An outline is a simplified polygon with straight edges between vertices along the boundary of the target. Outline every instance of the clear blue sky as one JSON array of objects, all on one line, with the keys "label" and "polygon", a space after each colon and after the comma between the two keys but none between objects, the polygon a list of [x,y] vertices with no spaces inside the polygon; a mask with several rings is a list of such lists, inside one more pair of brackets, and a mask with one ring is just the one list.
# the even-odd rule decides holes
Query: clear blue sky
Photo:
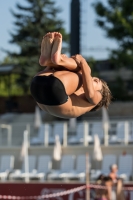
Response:
[{"label": "clear blue sky", "polygon": [[[86,45],[85,48],[88,48],[87,49],[100,47],[101,48],[113,48],[117,46],[115,41],[110,40],[105,37],[105,32],[96,26],[95,22],[96,16],[94,11],[91,5],[94,0],[83,0],[83,1],[88,3],[85,5],[89,5],[84,9],[86,9],[85,14],[83,17],[83,21],[85,24],[83,31],[84,32],[82,36],[83,43],[83,47],[84,49],[84,44]],[[9,32],[13,30],[15,28],[14,27],[13,23],[14,19],[10,12],[10,9],[15,9],[15,5],[18,1],[19,2],[23,5],[25,4],[25,0],[0,0],[0,60],[2,60],[6,54],[2,52],[2,48],[8,49],[12,51],[16,51],[18,50],[17,46],[14,45],[9,43],[10,37],[10,36]],[[55,0],[56,4],[62,8],[62,12],[58,15],[64,20],[64,26],[69,33],[70,29],[70,4],[71,0]],[[107,51],[96,51],[86,50],[86,52],[84,51],[88,56],[92,56],[96,59],[105,59],[109,56]],[[104,1],[105,3],[105,0],[101,0]]]}]

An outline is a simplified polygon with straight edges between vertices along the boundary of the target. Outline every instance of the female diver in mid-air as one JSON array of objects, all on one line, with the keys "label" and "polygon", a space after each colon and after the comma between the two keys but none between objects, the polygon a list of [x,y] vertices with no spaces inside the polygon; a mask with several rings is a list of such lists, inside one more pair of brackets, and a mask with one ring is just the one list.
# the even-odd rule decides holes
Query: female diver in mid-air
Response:
[{"label": "female diver in mid-air", "polygon": [[33,97],[41,109],[44,110],[52,115],[62,118],[72,118],[77,117],[87,112],[94,111],[102,107],[103,106],[107,108],[109,106],[111,99],[111,93],[106,83],[102,80],[96,77],[91,77],[91,70],[86,61],[81,55],[76,55],[69,58],[65,55],[61,54],[62,42],[62,35],[56,31],[51,33],[47,33],[43,38],[41,45],[41,53],[39,61],[40,65],[46,67],[44,70],[36,74],[31,83],[30,90]]}]

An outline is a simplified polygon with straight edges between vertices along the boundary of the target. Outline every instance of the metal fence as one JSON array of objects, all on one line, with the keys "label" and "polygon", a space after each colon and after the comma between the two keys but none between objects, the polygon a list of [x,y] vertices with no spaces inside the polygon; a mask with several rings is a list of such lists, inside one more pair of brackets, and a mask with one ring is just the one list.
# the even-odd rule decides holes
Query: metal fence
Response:
[{"label": "metal fence", "polygon": [[85,146],[92,145],[94,142],[94,135],[97,134],[102,145],[108,145],[123,144],[128,145],[133,143],[133,122],[132,120],[124,121],[120,121],[116,120],[118,121],[110,121],[110,127],[108,131],[106,133],[104,130],[101,122],[100,121],[94,122],[90,122],[86,121],[77,123],[75,129],[71,130],[68,123],[66,122],[55,122],[43,124],[37,129],[34,128],[34,124],[32,123],[22,123],[4,124],[0,124],[0,146],[21,146],[23,141],[23,136],[24,130],[28,130],[29,140],[29,145],[43,145],[45,146],[54,145],[55,141],[55,135],[59,135],[60,139],[60,141],[64,146],[71,145],[81,145]]}]

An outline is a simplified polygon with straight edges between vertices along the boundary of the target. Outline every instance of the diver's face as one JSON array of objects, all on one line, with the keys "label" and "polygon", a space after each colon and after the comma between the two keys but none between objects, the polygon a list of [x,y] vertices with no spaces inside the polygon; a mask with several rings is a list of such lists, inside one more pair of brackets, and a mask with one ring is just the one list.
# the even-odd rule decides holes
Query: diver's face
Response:
[{"label": "diver's face", "polygon": [[102,89],[102,83],[100,79],[96,77],[92,77],[94,89],[97,90],[101,91]]}]

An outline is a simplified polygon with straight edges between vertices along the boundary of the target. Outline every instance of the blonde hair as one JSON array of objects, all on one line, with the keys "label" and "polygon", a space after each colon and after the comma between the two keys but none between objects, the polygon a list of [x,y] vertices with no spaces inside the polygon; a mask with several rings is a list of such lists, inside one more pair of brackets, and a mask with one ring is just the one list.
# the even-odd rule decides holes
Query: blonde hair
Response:
[{"label": "blonde hair", "polygon": [[100,79],[102,83],[102,89],[103,90],[99,91],[102,95],[102,100],[90,111],[94,111],[98,110],[104,106],[107,110],[108,109],[108,105],[109,106],[111,102],[112,96],[111,92],[107,84],[104,80]]}]

